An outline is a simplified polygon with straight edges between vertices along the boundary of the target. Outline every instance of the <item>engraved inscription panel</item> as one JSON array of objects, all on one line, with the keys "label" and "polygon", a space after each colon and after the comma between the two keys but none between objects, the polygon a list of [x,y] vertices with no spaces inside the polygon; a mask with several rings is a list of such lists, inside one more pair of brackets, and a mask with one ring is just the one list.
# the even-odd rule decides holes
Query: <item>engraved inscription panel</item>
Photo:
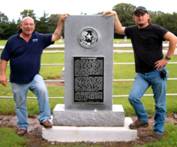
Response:
[{"label": "engraved inscription panel", "polygon": [[97,103],[101,103],[103,102],[104,92],[104,57],[74,57],[74,102],[80,102]]}]

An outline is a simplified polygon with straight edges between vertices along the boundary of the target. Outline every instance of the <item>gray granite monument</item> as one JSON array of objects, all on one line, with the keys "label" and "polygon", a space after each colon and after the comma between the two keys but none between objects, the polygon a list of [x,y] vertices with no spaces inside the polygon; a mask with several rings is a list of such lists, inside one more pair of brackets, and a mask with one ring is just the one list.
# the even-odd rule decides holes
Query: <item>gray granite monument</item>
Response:
[{"label": "gray granite monument", "polygon": [[113,32],[114,30],[112,17],[94,16],[70,16],[66,22],[65,27],[65,89],[65,93],[64,97],[65,105],[66,109],[75,109],[73,108],[90,110],[97,109],[103,109],[112,110],[112,74],[113,56],[112,58],[113,50]]},{"label": "gray granite monument", "polygon": [[42,136],[49,141],[66,142],[94,142],[117,141],[130,141],[137,138],[137,130],[129,130],[128,125],[132,122],[131,118],[125,118],[122,105],[112,105],[112,99],[113,55],[113,32],[114,34],[113,18],[99,15],[94,15],[92,16],[69,16],[65,22],[65,34],[64,38],[65,42],[65,56],[64,87],[64,104],[57,104],[53,111],[53,123],[54,125],[52,129],[47,129],[43,128]]},{"label": "gray granite monument", "polygon": [[64,105],[57,105],[54,111],[54,125],[90,126],[123,126],[124,122],[124,112],[122,106],[118,105],[112,105],[112,92],[113,50],[113,35],[114,33],[113,18],[111,17],[97,15],[92,16],[71,16],[66,20],[65,27],[65,62],[64,81],[65,85],[64,98]]}]

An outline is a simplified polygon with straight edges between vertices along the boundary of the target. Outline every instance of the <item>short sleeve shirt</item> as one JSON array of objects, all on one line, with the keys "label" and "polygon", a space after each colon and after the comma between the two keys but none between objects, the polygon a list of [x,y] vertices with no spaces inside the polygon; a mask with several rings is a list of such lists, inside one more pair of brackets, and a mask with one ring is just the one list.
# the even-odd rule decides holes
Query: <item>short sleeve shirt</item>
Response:
[{"label": "short sleeve shirt", "polygon": [[167,31],[166,29],[158,25],[154,24],[151,24],[145,28],[141,29],[140,29],[136,26],[130,26],[125,28],[125,33],[131,40],[133,47],[135,59],[135,66],[136,72],[145,73],[145,72],[149,72],[155,70],[155,62],[163,58],[162,45],[164,38],[164,36]]},{"label": "short sleeve shirt", "polygon": [[21,38],[19,33],[14,35],[9,38],[3,50],[1,55],[1,59],[8,61],[10,61],[10,81],[14,83],[23,84],[28,83],[32,80],[35,75],[39,73],[40,67],[40,63],[42,51],[48,46],[53,43],[52,40],[52,34],[42,34],[37,32],[33,32],[31,39],[27,42]]}]

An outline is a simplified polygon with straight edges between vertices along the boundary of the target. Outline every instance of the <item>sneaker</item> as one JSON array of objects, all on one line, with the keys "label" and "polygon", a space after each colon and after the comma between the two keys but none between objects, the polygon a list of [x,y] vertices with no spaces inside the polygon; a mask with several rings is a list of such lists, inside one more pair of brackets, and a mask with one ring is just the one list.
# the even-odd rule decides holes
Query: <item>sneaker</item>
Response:
[{"label": "sneaker", "polygon": [[52,123],[48,120],[46,120],[39,123],[46,128],[52,128]]},{"label": "sneaker", "polygon": [[27,129],[23,128],[17,128],[17,129],[16,133],[20,136],[25,136],[23,135],[27,134]]},{"label": "sneaker", "polygon": [[132,129],[136,129],[141,127],[145,127],[143,128],[148,127],[148,122],[143,122],[138,119],[136,120],[128,126],[130,127],[128,128]]}]

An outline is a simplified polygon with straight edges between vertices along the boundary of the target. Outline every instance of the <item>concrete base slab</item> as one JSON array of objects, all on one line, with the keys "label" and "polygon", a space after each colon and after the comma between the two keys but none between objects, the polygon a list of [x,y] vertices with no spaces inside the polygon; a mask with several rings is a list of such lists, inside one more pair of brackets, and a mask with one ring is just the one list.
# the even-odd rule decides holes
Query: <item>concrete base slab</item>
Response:
[{"label": "concrete base slab", "polygon": [[65,105],[61,104],[57,104],[54,109],[53,112],[53,122],[55,126],[71,126],[86,127],[90,126],[95,127],[95,126],[102,127],[100,126],[111,127],[119,127],[124,125],[124,119],[125,119],[123,106],[121,105],[112,105],[112,110],[97,110],[99,109],[89,110],[71,109],[65,109]]},{"label": "concrete base slab", "polygon": [[53,126],[53,128],[49,129],[42,128],[42,137],[47,140],[51,142],[113,142],[124,141],[122,142],[132,141],[136,139],[137,139],[137,130],[130,130],[128,127],[131,122],[132,124],[132,120],[130,117],[126,117],[125,120],[124,126],[122,127],[83,127],[65,126]]}]

